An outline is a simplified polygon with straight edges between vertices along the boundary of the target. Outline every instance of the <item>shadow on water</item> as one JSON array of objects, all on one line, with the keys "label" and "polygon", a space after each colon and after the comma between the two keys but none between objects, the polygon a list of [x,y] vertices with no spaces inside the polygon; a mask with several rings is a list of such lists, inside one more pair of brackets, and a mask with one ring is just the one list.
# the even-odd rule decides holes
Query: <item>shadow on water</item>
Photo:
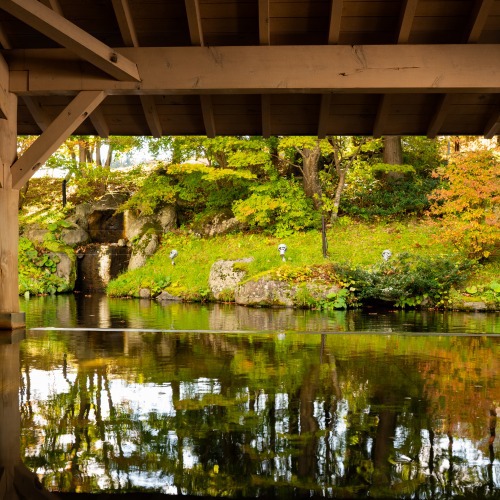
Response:
[{"label": "shadow on water", "polygon": [[[500,498],[500,443],[495,434],[497,413],[500,409],[500,344],[498,316],[391,311],[320,313],[309,311],[252,309],[220,305],[166,304],[135,300],[110,300],[100,296],[77,298],[70,296],[31,299],[23,303],[29,323],[25,340],[7,339],[1,344],[0,475],[6,485],[32,492],[6,498],[114,498],[118,493],[134,498],[204,497],[225,496],[235,498]],[[36,477],[44,489],[36,489]]]}]

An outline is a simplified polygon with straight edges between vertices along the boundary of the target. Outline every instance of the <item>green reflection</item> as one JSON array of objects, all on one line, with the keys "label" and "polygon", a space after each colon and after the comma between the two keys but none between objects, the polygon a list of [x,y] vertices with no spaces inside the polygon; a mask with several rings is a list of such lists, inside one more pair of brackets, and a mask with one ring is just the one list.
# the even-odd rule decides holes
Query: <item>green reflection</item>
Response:
[{"label": "green reflection", "polygon": [[[196,495],[289,497],[304,495],[356,497],[441,498],[464,494],[485,498],[500,494],[499,439],[490,446],[490,408],[500,405],[499,365],[500,339],[493,337],[436,337],[389,335],[300,334],[284,329],[279,332],[243,334],[130,332],[31,332],[21,346],[21,373],[22,455],[27,466],[38,473],[47,489],[82,492],[149,490]],[[298,314],[281,318],[282,324],[288,321],[310,321],[310,317]],[[199,324],[210,320],[213,309],[202,310]]]}]

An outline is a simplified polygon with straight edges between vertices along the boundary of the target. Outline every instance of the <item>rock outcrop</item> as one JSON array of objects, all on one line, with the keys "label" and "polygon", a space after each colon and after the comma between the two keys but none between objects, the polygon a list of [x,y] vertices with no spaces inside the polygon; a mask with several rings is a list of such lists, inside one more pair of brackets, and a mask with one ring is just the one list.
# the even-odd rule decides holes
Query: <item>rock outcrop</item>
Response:
[{"label": "rock outcrop", "polygon": [[[253,258],[243,258],[245,259],[233,260],[220,260],[215,262],[212,266],[209,274],[208,285],[215,299],[218,300],[222,299],[229,300],[233,299],[237,285],[243,280],[246,275],[245,265],[253,261]],[[237,266],[234,264],[240,264]]]}]

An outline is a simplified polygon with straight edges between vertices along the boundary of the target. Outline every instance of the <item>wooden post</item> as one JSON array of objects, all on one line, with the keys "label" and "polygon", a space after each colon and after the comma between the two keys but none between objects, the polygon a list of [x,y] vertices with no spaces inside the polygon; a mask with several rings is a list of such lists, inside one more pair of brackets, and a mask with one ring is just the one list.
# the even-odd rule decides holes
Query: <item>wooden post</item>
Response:
[{"label": "wooden post", "polygon": [[7,91],[6,102],[6,118],[0,120],[0,215],[1,219],[0,228],[0,330],[20,328],[25,326],[25,314],[19,312],[18,269],[18,246],[19,232],[18,211],[19,191],[12,188],[12,180],[10,168],[16,159],[17,151],[17,96]]}]

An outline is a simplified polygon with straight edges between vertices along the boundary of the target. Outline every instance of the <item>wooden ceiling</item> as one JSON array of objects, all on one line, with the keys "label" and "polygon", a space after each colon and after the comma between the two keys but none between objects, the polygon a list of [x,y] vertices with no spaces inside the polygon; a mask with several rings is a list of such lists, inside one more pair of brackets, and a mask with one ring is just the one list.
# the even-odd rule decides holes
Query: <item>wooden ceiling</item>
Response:
[{"label": "wooden ceiling", "polygon": [[40,135],[66,108],[79,93],[103,93],[74,133],[85,135],[264,135],[430,135],[496,135],[500,129],[500,0],[40,0],[0,0],[0,42],[10,75],[10,91],[18,95],[18,134]]}]

